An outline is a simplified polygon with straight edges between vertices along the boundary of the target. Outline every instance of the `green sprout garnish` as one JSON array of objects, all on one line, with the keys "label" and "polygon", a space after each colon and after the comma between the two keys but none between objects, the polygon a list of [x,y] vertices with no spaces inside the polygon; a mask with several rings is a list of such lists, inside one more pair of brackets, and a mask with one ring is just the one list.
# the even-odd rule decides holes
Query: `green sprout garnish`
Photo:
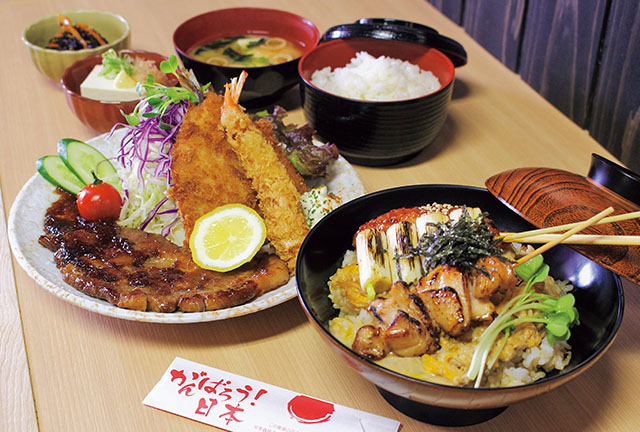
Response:
[{"label": "green sprout garnish", "polygon": [[[570,339],[570,326],[579,324],[578,310],[574,307],[575,299],[572,294],[566,294],[559,298],[545,294],[537,293],[531,288],[534,283],[543,282],[548,276],[549,266],[544,264],[542,256],[538,255],[516,268],[516,274],[527,283],[521,294],[511,299],[500,313],[481,335],[473,355],[467,374],[467,378],[475,380],[475,388],[480,386],[485,366],[492,367],[504,347],[511,332],[516,325],[528,322],[544,324],[549,343],[553,345],[558,341],[564,341]],[[500,345],[492,357],[488,359],[489,353],[495,342],[503,331],[504,335]],[[516,316],[522,311],[538,311],[534,314]]]},{"label": "green sprout garnish", "polygon": [[[137,105],[131,114],[127,114],[122,111],[121,112],[131,126],[137,126],[140,122],[140,117],[147,118],[162,117],[170,105],[179,103],[185,100],[195,103],[199,103],[198,96],[192,91],[183,87],[168,87],[157,82],[152,74],[148,74],[145,82],[137,84],[136,88],[139,94],[147,94]],[[173,55],[167,60],[160,62],[160,70],[166,74],[174,75],[180,81],[182,81],[180,73],[184,73],[179,67],[176,56]],[[145,105],[145,103],[152,107],[151,111],[140,113],[140,111]],[[160,127],[164,129],[171,129],[170,125],[160,122]],[[200,88],[202,92],[206,91],[210,83]]]},{"label": "green sprout garnish", "polygon": [[102,54],[102,69],[99,75],[113,80],[122,69],[129,76],[133,75],[132,59],[128,54],[117,53],[114,49],[110,49]]}]

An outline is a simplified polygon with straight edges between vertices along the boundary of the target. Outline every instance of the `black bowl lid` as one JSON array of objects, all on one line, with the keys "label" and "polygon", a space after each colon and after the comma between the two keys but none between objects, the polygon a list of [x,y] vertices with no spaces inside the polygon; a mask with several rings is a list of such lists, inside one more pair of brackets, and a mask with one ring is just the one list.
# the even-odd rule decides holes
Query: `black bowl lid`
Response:
[{"label": "black bowl lid", "polygon": [[363,18],[354,23],[339,25],[329,28],[322,36],[319,43],[325,42],[336,39],[342,39],[358,37],[403,41],[422,44],[439,50],[451,60],[455,67],[464,66],[467,62],[467,53],[461,44],[454,40],[439,34],[437,30],[421,24],[400,20],[380,18]]},{"label": "black bowl lid", "polygon": [[606,187],[617,194],[640,206],[640,175],[600,155],[593,153],[591,164],[587,177],[596,183]]}]

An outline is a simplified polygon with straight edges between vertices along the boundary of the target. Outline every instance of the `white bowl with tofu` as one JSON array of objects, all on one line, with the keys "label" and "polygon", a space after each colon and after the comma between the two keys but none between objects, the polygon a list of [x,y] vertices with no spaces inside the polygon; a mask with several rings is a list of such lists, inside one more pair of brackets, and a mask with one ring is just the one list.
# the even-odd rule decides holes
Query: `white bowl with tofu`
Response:
[{"label": "white bowl with tofu", "polygon": [[[159,67],[160,62],[166,60],[166,56],[151,52],[131,50],[122,50],[115,53],[121,58],[126,56],[137,65],[132,76],[122,70],[104,74],[105,63],[102,55],[95,55],[79,61],[70,66],[63,74],[61,81],[69,107],[82,123],[94,130],[101,133],[110,131],[115,124],[125,122],[122,112],[131,113],[141,98],[136,89],[137,81],[144,81],[148,71],[143,67]],[[160,77],[164,79],[167,85],[172,86],[178,85],[175,77],[160,73]]]}]

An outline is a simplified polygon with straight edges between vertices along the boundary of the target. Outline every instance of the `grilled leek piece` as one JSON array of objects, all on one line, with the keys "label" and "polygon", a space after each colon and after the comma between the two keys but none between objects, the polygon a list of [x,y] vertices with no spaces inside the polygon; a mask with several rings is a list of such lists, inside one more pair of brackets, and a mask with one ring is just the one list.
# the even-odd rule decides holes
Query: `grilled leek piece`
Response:
[{"label": "grilled leek piece", "polygon": [[359,232],[356,237],[356,255],[359,269],[360,283],[365,290],[370,300],[374,299],[376,294],[388,291],[392,283],[390,262],[390,257],[388,253],[388,244],[386,234],[381,230],[374,228],[368,228]]},{"label": "grilled leek piece", "polygon": [[416,255],[412,255],[414,249],[418,243],[418,232],[415,224],[408,221],[404,221],[393,224],[387,229],[386,234],[389,247],[389,253],[391,257],[391,276],[393,282],[401,281],[410,284],[416,282],[423,274],[420,257]]},{"label": "grilled leek piece", "polygon": [[435,230],[435,224],[445,223],[451,220],[458,220],[465,210],[473,219],[481,215],[481,209],[459,206],[442,205],[430,212],[421,214],[416,218],[415,223],[407,221],[398,222],[387,228],[386,232],[376,228],[367,228],[358,233],[356,237],[356,250],[361,286],[371,301],[377,294],[388,291],[392,283],[400,281],[410,284],[419,280],[425,273],[420,256],[411,256],[411,252],[418,244],[419,239]]},{"label": "grilled leek piece", "polygon": [[422,238],[423,235],[433,232],[436,228],[430,224],[445,223],[450,219],[446,215],[440,212],[429,212],[421,215],[417,217],[415,222],[418,236],[418,238]]}]

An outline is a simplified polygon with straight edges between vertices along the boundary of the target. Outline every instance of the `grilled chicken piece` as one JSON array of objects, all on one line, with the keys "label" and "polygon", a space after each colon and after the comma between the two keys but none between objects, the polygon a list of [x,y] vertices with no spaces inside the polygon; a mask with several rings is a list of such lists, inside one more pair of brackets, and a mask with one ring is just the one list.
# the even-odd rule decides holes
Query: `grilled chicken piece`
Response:
[{"label": "grilled chicken piece", "polygon": [[473,270],[470,275],[470,279],[469,290],[471,295],[479,299],[487,299],[494,295],[498,289],[502,291],[508,290],[514,287],[518,284],[518,279],[514,270],[514,264],[504,261],[494,256],[480,258],[476,263],[476,267],[487,273],[485,274],[477,270]]},{"label": "grilled chicken piece", "polygon": [[401,282],[397,282],[392,287],[387,298],[379,298],[374,300],[369,307],[369,311],[378,322],[378,326],[369,326],[379,329],[375,333],[370,329],[364,330],[361,334],[358,330],[352,348],[369,359],[373,353],[382,354],[391,351],[400,356],[416,356],[434,352],[439,349],[437,333],[432,325],[420,299],[409,291],[408,286]]},{"label": "grilled chicken piece", "polygon": [[470,296],[471,312],[471,319],[475,321],[489,321],[493,319],[496,313],[495,310],[495,306],[490,300],[486,299],[478,299],[472,295]]},{"label": "grilled chicken piece", "polygon": [[431,326],[431,322],[422,302],[415,294],[411,293],[409,286],[401,282],[395,282],[392,286],[388,293],[386,298],[377,298],[370,303],[369,310],[380,323],[385,325],[389,325],[395,317],[397,309],[403,310],[427,326]]},{"label": "grilled chicken piece", "polygon": [[363,325],[357,332],[352,347],[353,350],[366,358],[373,360],[378,360],[385,357],[388,353],[388,347],[383,334],[380,328],[369,325]]},{"label": "grilled chicken piece", "polygon": [[461,335],[469,326],[471,321],[471,302],[465,276],[462,272],[453,267],[445,265],[436,268],[419,280],[416,292],[424,304],[430,318],[443,330],[453,336]]},{"label": "grilled chicken piece", "polygon": [[108,222],[88,222],[79,217],[74,197],[60,190],[61,198],[48,209],[45,219],[45,233],[40,239],[40,244],[55,252],[54,259],[66,282],[85,294],[105,300],[116,306],[128,309],[159,312],[197,312],[227,308],[248,302],[262,294],[283,285],[289,280],[287,265],[275,255],[264,254],[235,270],[223,273],[203,269],[194,264],[189,249],[173,244],[160,235],[146,233],[136,229],[124,228]]},{"label": "grilled chicken piece", "polygon": [[402,310],[398,310],[394,319],[387,327],[384,331],[384,336],[389,346],[390,350],[399,356],[405,356],[410,357],[435,352],[439,347],[437,340],[425,325]]},{"label": "grilled chicken piece", "polygon": [[513,264],[500,259],[497,257],[492,256],[481,258],[477,261],[476,266],[487,274],[477,270],[473,270],[467,275],[471,304],[471,310],[472,320],[485,321],[492,320],[495,315],[494,295],[501,294],[514,287],[518,284],[518,279],[514,270]]}]

